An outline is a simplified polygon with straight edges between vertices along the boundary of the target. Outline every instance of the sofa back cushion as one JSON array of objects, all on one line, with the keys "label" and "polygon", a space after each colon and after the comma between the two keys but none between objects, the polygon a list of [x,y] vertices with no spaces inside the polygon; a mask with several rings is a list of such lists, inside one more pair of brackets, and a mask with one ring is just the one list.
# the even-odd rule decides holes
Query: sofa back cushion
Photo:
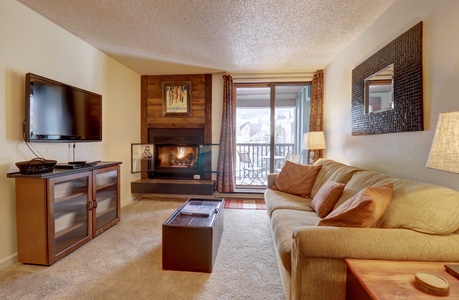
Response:
[{"label": "sofa back cushion", "polygon": [[316,161],[315,165],[321,165],[322,167],[317,176],[314,183],[313,187],[311,191],[311,197],[313,198],[324,184],[329,181],[332,180],[336,182],[346,184],[350,180],[352,176],[356,171],[360,171],[361,169],[343,164],[332,160],[322,158]]},{"label": "sofa back cushion", "polygon": [[459,192],[448,188],[444,187],[406,180],[399,179],[394,182],[394,193],[393,200],[376,226],[383,228],[402,228],[409,229],[428,234],[448,234],[458,232],[459,228]]},{"label": "sofa back cushion", "polygon": [[373,186],[381,185],[381,182],[388,179],[393,177],[387,175],[375,172],[369,171],[361,171],[353,172],[351,179],[347,183],[340,198],[337,202],[334,208],[335,209],[349,199],[354,196],[365,188]]},{"label": "sofa back cushion", "polygon": [[392,199],[386,211],[375,225],[375,227],[386,228],[400,228],[409,229],[424,233],[433,234],[449,234],[458,231],[459,227],[459,192],[453,190],[448,188],[424,183],[391,177],[387,175],[370,171],[361,171],[355,173],[346,185],[344,189],[343,194],[336,204],[334,209],[366,187],[392,183],[394,187],[394,191]]}]

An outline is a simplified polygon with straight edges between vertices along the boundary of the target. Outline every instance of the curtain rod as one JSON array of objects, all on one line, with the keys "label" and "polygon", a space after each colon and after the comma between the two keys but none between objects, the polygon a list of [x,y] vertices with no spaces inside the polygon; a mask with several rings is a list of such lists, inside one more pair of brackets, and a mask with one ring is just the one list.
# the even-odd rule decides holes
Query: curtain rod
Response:
[{"label": "curtain rod", "polygon": [[233,78],[233,82],[257,82],[268,81],[272,82],[275,81],[279,82],[288,81],[312,81],[315,72],[302,72],[300,73],[242,73],[230,74]]}]

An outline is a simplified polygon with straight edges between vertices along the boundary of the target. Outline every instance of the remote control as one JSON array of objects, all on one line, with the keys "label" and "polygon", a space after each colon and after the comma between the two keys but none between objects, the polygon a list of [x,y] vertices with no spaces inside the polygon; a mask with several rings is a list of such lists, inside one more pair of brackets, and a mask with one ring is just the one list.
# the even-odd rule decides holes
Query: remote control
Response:
[{"label": "remote control", "polygon": [[72,162],[68,162],[68,164],[75,165],[87,164],[86,163],[86,161],[70,161]]}]

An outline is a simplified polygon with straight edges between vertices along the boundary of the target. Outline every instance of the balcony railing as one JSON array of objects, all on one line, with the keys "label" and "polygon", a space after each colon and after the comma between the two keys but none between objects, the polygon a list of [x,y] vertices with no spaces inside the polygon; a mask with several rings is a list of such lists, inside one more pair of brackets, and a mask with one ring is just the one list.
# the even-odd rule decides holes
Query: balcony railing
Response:
[{"label": "balcony railing", "polygon": [[[237,156],[236,163],[236,185],[249,186],[266,186],[267,175],[270,171],[270,144],[266,143],[239,143],[235,146],[238,153],[248,153],[249,157],[254,169],[250,170],[251,166],[240,161],[239,155]],[[283,165],[287,154],[294,152],[294,143],[279,143],[274,145],[274,166],[273,171],[278,172]]]}]

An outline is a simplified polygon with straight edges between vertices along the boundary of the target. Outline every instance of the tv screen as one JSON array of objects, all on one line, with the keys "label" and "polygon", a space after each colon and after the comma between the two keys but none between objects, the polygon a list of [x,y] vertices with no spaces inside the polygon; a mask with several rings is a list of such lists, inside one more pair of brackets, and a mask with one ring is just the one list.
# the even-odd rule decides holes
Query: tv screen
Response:
[{"label": "tv screen", "polygon": [[26,105],[25,126],[24,130],[25,140],[32,142],[89,142],[102,140],[102,96],[98,94],[78,88],[30,73],[26,73],[26,91],[25,95]]}]

